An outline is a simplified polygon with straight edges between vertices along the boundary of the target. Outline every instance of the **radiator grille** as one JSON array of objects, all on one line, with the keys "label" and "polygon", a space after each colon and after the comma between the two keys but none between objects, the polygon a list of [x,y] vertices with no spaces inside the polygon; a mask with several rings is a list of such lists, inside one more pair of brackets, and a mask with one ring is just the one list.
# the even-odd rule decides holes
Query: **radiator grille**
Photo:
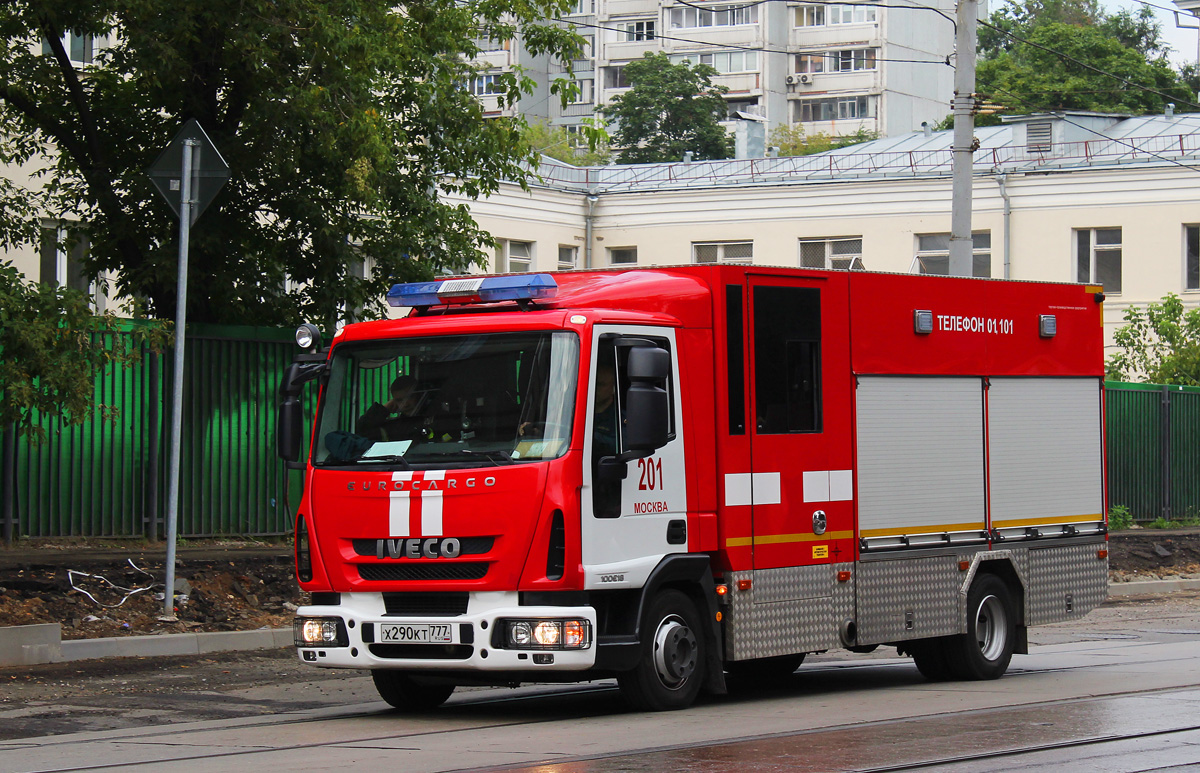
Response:
[{"label": "radiator grille", "polygon": [[395,564],[360,564],[358,568],[361,579],[369,581],[427,581],[472,580],[482,579],[488,571],[488,562],[464,562],[462,563],[417,563]]},{"label": "radiator grille", "polygon": [[[460,538],[460,545],[461,555],[480,555],[490,552],[494,546],[495,536],[482,536]],[[352,544],[355,555],[370,557],[377,556],[377,539],[353,539]]]},{"label": "radiator grille", "polygon": [[376,643],[368,645],[370,652],[377,657],[393,659],[421,659],[464,660],[470,658],[474,649],[471,645],[386,644]]},{"label": "radiator grille", "polygon": [[457,616],[465,614],[467,610],[469,594],[465,592],[408,592],[402,593],[384,592],[383,597],[386,614],[398,616]]}]

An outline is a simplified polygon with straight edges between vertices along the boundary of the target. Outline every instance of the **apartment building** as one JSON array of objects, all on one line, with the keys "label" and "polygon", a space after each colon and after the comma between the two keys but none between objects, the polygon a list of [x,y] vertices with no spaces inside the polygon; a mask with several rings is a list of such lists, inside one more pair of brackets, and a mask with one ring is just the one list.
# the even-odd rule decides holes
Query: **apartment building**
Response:
[{"label": "apartment building", "polygon": [[[768,130],[780,125],[800,124],[807,134],[846,135],[862,130],[887,136],[908,132],[942,120],[951,110],[954,3],[941,0],[909,7],[863,3],[836,5],[795,2],[732,3],[681,3],[676,0],[577,0],[574,10],[562,18],[587,40],[586,53],[573,67],[580,94],[567,107],[538,93],[509,110],[544,119],[572,130],[629,86],[624,67],[648,52],[664,52],[673,60],[712,65],[719,73],[714,83],[726,86],[730,120],[758,120]],[[484,55],[484,61],[498,70],[520,60],[519,43],[502,56]],[[533,77],[561,77],[564,68],[523,62]]]}]

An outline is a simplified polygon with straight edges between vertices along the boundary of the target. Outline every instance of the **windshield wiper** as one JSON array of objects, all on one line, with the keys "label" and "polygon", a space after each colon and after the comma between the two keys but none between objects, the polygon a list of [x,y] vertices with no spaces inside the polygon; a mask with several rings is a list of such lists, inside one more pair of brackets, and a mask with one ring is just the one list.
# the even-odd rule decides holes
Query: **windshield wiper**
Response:
[{"label": "windshield wiper", "polygon": [[397,463],[401,465],[403,469],[408,470],[412,468],[411,463],[402,455],[390,455],[366,457],[361,457],[354,461],[355,464],[368,463],[373,463],[388,464]]},{"label": "windshield wiper", "polygon": [[448,452],[434,455],[440,458],[453,458],[457,457],[467,459],[484,459],[492,462],[496,464],[514,464],[513,459],[505,453],[500,451],[479,451],[468,449],[462,449],[451,452]]}]

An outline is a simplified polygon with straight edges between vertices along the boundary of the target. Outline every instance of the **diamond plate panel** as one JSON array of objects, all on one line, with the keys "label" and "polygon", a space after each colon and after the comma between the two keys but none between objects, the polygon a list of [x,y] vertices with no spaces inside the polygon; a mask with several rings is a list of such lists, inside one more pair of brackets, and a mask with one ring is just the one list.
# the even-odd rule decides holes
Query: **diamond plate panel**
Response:
[{"label": "diamond plate panel", "polygon": [[[846,583],[836,583],[836,575],[839,570],[852,570],[853,564],[807,566],[733,573],[729,579],[732,599],[725,625],[726,655],[729,660],[743,660],[830,649],[840,646],[837,633],[840,616],[853,602],[853,579]],[[752,580],[751,590],[736,591],[738,580]]]},{"label": "diamond plate panel", "polygon": [[933,637],[958,633],[960,613],[959,590],[962,574],[958,568],[958,555],[949,555],[914,559],[904,559],[860,562],[857,580],[858,604],[858,639],[861,644],[870,644]]},{"label": "diamond plate panel", "polygon": [[[1080,617],[1101,604],[1107,597],[1108,560],[1097,557],[1097,551],[1106,547],[1102,541],[1061,547],[1029,548],[1028,553],[1030,586],[1029,591],[1029,626],[1063,621]],[[1068,594],[1071,598],[1069,612],[1067,600]]]}]

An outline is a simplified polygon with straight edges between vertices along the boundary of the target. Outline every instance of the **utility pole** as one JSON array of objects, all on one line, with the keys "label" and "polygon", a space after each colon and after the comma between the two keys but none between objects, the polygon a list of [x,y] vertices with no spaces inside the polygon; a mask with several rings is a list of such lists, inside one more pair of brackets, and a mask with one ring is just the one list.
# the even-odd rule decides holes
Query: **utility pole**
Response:
[{"label": "utility pole", "polygon": [[973,276],[972,202],[972,183],[974,140],[973,114],[975,106],[975,92],[978,0],[959,0],[957,12],[955,78],[955,90],[953,102],[954,130],[953,130],[951,235],[949,245],[949,274],[955,276]]}]

